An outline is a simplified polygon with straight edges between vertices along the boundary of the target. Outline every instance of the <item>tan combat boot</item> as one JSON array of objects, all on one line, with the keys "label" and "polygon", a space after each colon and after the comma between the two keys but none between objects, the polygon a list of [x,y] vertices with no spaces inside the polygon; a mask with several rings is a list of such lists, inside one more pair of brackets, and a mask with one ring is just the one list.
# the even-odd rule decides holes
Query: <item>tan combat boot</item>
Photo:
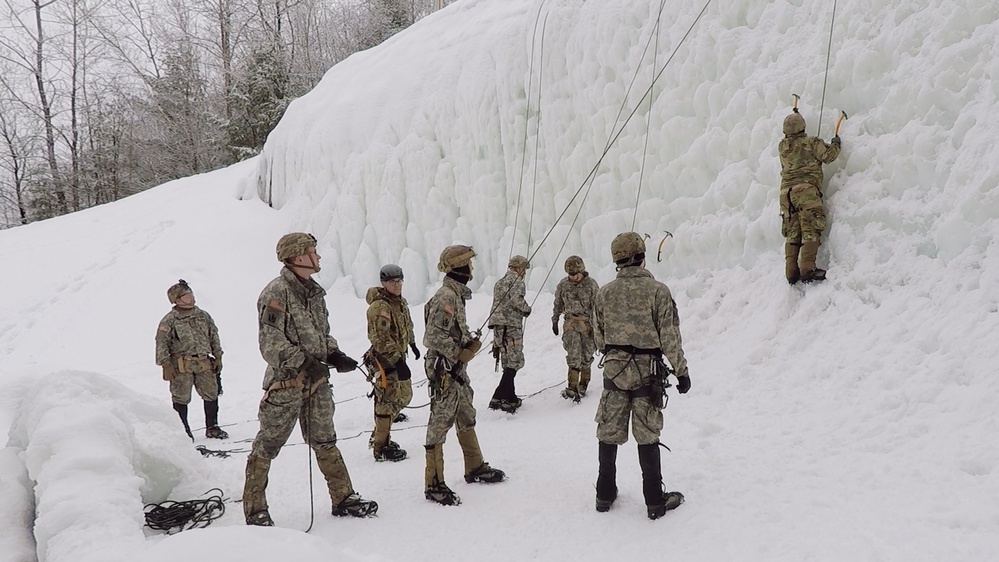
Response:
[{"label": "tan combat boot", "polygon": [[563,398],[578,401],[580,393],[579,394],[580,371],[569,367],[567,378],[567,387],[562,391],[561,395]]},{"label": "tan combat boot", "polygon": [[579,393],[580,397],[585,397],[587,393],[588,385],[591,379],[591,371],[590,367],[584,367],[580,372],[580,376],[578,388]]},{"label": "tan combat boot", "polygon": [[[799,253],[801,245],[792,243],[791,241],[785,241],[785,273],[788,283],[793,285],[799,281],[800,277],[800,273],[798,265]],[[814,259],[813,264],[814,267]]]},{"label": "tan combat boot", "polygon": [[490,483],[501,482],[505,477],[505,473],[498,469],[492,468],[488,463],[484,462],[474,427],[456,432],[464,455],[465,473],[464,477],[467,483],[479,482]]},{"label": "tan combat boot", "polygon": [[426,445],[425,499],[444,505],[457,505],[461,503],[460,497],[451,490],[444,482],[444,470],[443,447],[443,444]]},{"label": "tan combat boot", "polygon": [[809,241],[802,244],[799,261],[800,277],[800,281],[805,282],[820,281],[825,279],[826,275],[826,271],[816,267],[816,260],[817,254],[820,244],[818,241]]},{"label": "tan combat boot", "polygon": [[274,525],[268,511],[268,506],[265,493],[268,481],[268,476],[271,460],[251,454],[248,456],[245,471],[245,480],[243,494],[243,506],[246,525],[269,526]]},{"label": "tan combat boot", "polygon": [[326,481],[332,505],[336,506],[354,492],[349,474],[339,449],[334,446],[326,448],[315,450],[317,463]]}]

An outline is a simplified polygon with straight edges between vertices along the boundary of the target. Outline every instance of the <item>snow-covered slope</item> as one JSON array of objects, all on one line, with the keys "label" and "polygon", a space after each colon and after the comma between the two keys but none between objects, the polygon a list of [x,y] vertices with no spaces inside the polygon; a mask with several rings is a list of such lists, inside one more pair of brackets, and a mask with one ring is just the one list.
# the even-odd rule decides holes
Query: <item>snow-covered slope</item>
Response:
[{"label": "snow-covered slope", "polygon": [[[0,456],[0,550],[16,560],[174,559],[195,551],[217,562],[284,553],[290,558],[536,560],[669,558],[677,560],[971,561],[999,559],[998,349],[999,161],[996,157],[999,9],[991,2],[838,0],[821,133],[827,138],[839,109],[847,111],[841,159],[826,168],[830,230],[819,260],[831,270],[825,284],[789,288],[783,279],[777,205],[779,127],[795,92],[813,134],[818,123],[832,2],[711,3],[681,46],[702,5],[666,3],[655,59],[659,67],[677,50],[656,86],[652,111],[641,107],[605,157],[574,228],[575,205],[543,245],[541,240],[596,163],[608,139],[649,87],[658,1],[463,0],[333,69],[314,92],[294,103],[259,158],[226,170],[174,182],[114,204],[1,233],[0,418],[11,438]],[[468,317],[474,329],[487,317],[491,285],[512,252],[537,254],[529,280],[536,311],[527,324],[527,366],[517,379],[526,406],[515,418],[484,408],[498,377],[487,357],[472,363],[480,439],[488,461],[510,472],[510,481],[492,488],[461,483],[458,446],[446,444],[447,476],[466,503],[450,510],[422,499],[423,407],[392,434],[414,458],[397,464],[375,464],[365,446],[372,413],[360,375],[336,375],[336,421],[342,449],[357,490],[382,504],[377,520],[330,519],[321,477],[314,473],[316,527],[308,541],[287,530],[244,529],[238,502],[212,528],[168,538],[140,530],[135,505],[166,499],[189,499],[215,486],[238,499],[247,439],[253,438],[263,364],[256,347],[255,296],[279,268],[272,251],[279,235],[305,229],[319,236],[334,333],[346,351],[357,357],[366,347],[362,294],[383,262],[401,263],[420,338],[423,300],[439,281],[435,260],[442,246],[462,240],[480,251]],[[645,518],[633,445],[622,447],[619,464],[621,499],[608,515],[593,512],[595,394],[573,408],[556,395],[565,371],[560,342],[548,330],[549,291],[569,253],[582,254],[600,284],[614,277],[607,246],[617,232],[631,229],[644,153],[647,157],[635,229],[657,240],[668,230],[662,261],[648,267],[674,290],[693,382],[690,394],[671,397],[666,415],[664,470],[669,487],[685,492],[688,503],[656,523]],[[227,361],[221,415],[233,439],[204,444],[234,450],[230,459],[200,459],[186,448],[153,357],[154,325],[167,310],[165,289],[183,276],[219,325]],[[311,516],[305,448],[291,443],[273,464],[271,512],[281,527],[305,529]],[[84,501],[104,508],[77,516]],[[413,406],[428,401],[418,386]]]}]

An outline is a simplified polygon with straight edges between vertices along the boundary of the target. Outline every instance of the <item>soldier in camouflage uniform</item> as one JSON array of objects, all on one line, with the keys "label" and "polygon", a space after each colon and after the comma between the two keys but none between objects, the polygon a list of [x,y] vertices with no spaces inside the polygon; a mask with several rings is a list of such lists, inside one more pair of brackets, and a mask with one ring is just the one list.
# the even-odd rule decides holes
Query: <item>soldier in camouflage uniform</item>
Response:
[{"label": "soldier in camouflage uniform", "polygon": [[442,250],[437,268],[446,274],[441,287],[425,305],[425,367],[431,390],[430,416],[426,436],[425,498],[444,505],[459,505],[461,500],[445,483],[443,444],[451,427],[456,426],[457,437],[463,452],[466,482],[494,483],[504,480],[505,473],[484,462],[475,431],[476,413],[473,403],[473,394],[466,368],[467,364],[481,347],[480,339],[470,333],[466,322],[465,301],[471,298],[471,291],[466,285],[472,277],[471,259],[476,255],[471,246],[453,245]]},{"label": "soldier in camouflage uniform", "polygon": [[678,492],[665,492],[662,481],[659,438],[663,425],[663,412],[667,370],[662,361],[664,354],[675,370],[679,392],[684,395],[690,387],[687,365],[681,346],[678,314],[668,286],[655,280],[645,266],[645,243],[638,233],[628,232],[617,235],[610,246],[618,271],[616,279],[599,289],[594,308],[594,332],[596,344],[604,355],[603,366],[604,388],[596,414],[599,468],[596,489],[596,510],[602,512],[609,510],[617,496],[616,477],[616,458],[618,446],[627,442],[629,422],[636,441],[643,480],[643,491],[649,519],[656,519],[683,503],[683,495]]},{"label": "soldier in camouflage uniform", "polygon": [[530,315],[532,309],[525,299],[525,287],[524,276],[530,265],[525,257],[518,255],[511,258],[508,264],[508,273],[494,285],[494,298],[487,326],[494,332],[493,347],[493,354],[502,365],[503,369],[502,377],[489,403],[489,409],[501,409],[508,412],[515,412],[522,402],[516,395],[515,376],[525,363],[523,351],[524,319]]},{"label": "soldier in camouflage uniform", "polygon": [[353,489],[348,472],[336,443],[337,438],[333,423],[334,406],[329,379],[329,366],[335,367],[338,372],[349,372],[357,367],[357,362],[340,351],[336,340],[331,337],[324,289],[310,277],[320,269],[315,237],[305,233],[291,233],[282,237],[277,244],[277,257],[285,266],[278,277],[267,285],[258,298],[258,340],[261,353],[267,364],[263,382],[264,395],[259,405],[258,416],[260,427],[247,460],[243,498],[244,514],[248,525],[272,526],[265,493],[270,465],[288,439],[297,421],[306,442],[314,451],[318,465],[325,478],[332,503],[332,515],[362,517],[375,514],[378,507],[375,502],[362,499]]},{"label": "soldier in camouflage uniform", "polygon": [[206,423],[206,438],[227,439],[229,435],[218,426],[218,397],[221,393],[222,351],[216,325],[209,314],[195,305],[195,296],[186,281],[181,280],[168,289],[167,295],[174,308],[160,321],[156,335],[156,363],[162,367],[163,379],[169,381],[173,404],[189,437],[193,438],[188,421],[188,406],[191,400],[193,386],[203,400]]},{"label": "soldier in camouflage uniform", "polygon": [[555,335],[559,336],[559,322],[561,315],[565,317],[562,329],[562,342],[567,354],[568,376],[567,388],[561,393],[563,397],[577,402],[586,394],[591,375],[591,366],[596,347],[593,337],[592,319],[594,302],[599,287],[585,269],[585,264],[580,256],[570,256],[565,263],[564,268],[568,276],[562,279],[557,286],[554,301],[552,321],[552,330]]},{"label": "soldier in camouflage uniform", "polygon": [[810,137],[805,134],[805,121],[796,108],[784,119],[783,128],[785,138],[781,140],[778,150],[782,167],[780,193],[781,231],[785,239],[785,273],[789,284],[825,280],[826,271],[815,266],[821,235],[827,225],[822,198],[823,173],[821,166],[835,160],[841,152],[841,141],[838,135],[833,137],[829,145],[817,137]]},{"label": "soldier in camouflage uniform", "polygon": [[394,419],[411,401],[413,395],[410,369],[406,362],[407,349],[411,349],[417,361],[422,356],[415,342],[413,325],[407,301],[402,295],[404,277],[402,269],[398,265],[390,264],[381,268],[380,273],[381,286],[368,288],[365,301],[370,305],[367,311],[367,332],[371,347],[365,355],[365,361],[374,386],[374,411],[375,419],[371,445],[375,461],[399,461],[405,459],[408,454],[390,439],[391,426]]}]

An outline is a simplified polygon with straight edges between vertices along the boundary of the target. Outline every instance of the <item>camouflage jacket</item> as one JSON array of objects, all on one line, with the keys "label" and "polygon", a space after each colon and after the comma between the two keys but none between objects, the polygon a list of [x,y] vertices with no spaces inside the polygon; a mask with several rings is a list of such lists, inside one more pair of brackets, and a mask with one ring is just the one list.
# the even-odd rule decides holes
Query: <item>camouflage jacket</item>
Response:
[{"label": "camouflage jacket", "polygon": [[407,301],[401,296],[392,295],[382,287],[370,287],[366,294],[366,301],[369,305],[367,312],[367,335],[374,351],[380,357],[379,361],[387,363],[384,367],[398,363],[405,355],[409,346],[415,343],[412,320]]},{"label": "camouflage jacket", "polygon": [[464,345],[473,339],[467,326],[466,319],[465,302],[471,298],[471,290],[466,286],[446,276],[442,285],[425,306],[425,332],[423,343],[427,349],[426,360],[429,364],[437,357],[442,356],[454,362]]},{"label": "camouflage jacket", "polygon": [[564,312],[567,318],[572,317],[576,318],[582,317],[592,322],[593,309],[596,296],[599,287],[595,280],[591,278],[587,272],[583,272],[583,278],[578,282],[573,282],[567,276],[558,283],[555,294],[552,319],[553,323],[558,322],[560,317]]},{"label": "camouflage jacket", "polygon": [[[603,350],[608,346],[629,346],[646,349],[660,349],[678,376],[687,376],[687,365],[681,345],[678,313],[668,287],[655,279],[649,271],[642,267],[633,266],[620,269],[616,279],[598,289],[594,311],[594,335],[597,348]],[[605,361],[628,360],[628,355],[624,351],[607,350]],[[642,385],[645,381],[614,381],[620,389],[632,389]],[[604,376],[609,377],[613,368],[605,367]]]},{"label": "camouflage jacket", "polygon": [[488,327],[499,326],[522,326],[523,318],[530,314],[531,308],[525,299],[525,286],[524,277],[511,270],[502,278],[496,282],[493,291],[494,298],[488,323]]},{"label": "camouflage jacket", "polygon": [[222,352],[217,328],[211,316],[205,311],[196,306],[191,309],[186,310],[175,307],[160,321],[156,335],[156,365],[163,365],[173,357],[179,355],[192,356],[199,355],[206,356],[210,354],[218,358],[222,357]]},{"label": "camouflage jacket", "polygon": [[267,364],[263,384],[263,389],[268,389],[273,382],[294,378],[304,362],[307,354],[321,361],[325,361],[329,353],[338,347],[336,340],[330,336],[330,327],[324,289],[312,279],[300,280],[289,268],[283,268],[280,275],[269,283],[262,291],[257,301],[258,319],[258,340],[260,351]]},{"label": "camouflage jacket", "polygon": [[831,163],[839,156],[842,147],[837,141],[827,145],[821,138],[807,136],[802,133],[784,138],[780,143],[778,149],[782,167],[781,178],[781,192],[783,193],[794,185],[806,183],[822,189],[823,175],[821,165]]}]

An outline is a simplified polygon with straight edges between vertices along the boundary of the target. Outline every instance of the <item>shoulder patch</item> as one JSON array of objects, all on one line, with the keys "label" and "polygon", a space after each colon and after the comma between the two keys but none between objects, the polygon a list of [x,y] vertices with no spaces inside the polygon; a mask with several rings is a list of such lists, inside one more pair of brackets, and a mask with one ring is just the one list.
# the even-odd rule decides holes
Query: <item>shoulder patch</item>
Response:
[{"label": "shoulder patch", "polygon": [[163,332],[168,332],[170,331],[170,327],[165,323],[160,323],[158,327],[158,331]]},{"label": "shoulder patch", "polygon": [[454,309],[449,304],[445,303],[442,308],[445,313],[450,316],[454,316]]},{"label": "shoulder patch", "polygon": [[282,325],[284,321],[285,310],[284,303],[277,299],[272,299],[261,309],[260,321],[262,323],[282,330]]},{"label": "shoulder patch", "polygon": [[383,309],[379,311],[379,316],[380,316],[386,319],[391,319],[391,316],[388,310]]}]

